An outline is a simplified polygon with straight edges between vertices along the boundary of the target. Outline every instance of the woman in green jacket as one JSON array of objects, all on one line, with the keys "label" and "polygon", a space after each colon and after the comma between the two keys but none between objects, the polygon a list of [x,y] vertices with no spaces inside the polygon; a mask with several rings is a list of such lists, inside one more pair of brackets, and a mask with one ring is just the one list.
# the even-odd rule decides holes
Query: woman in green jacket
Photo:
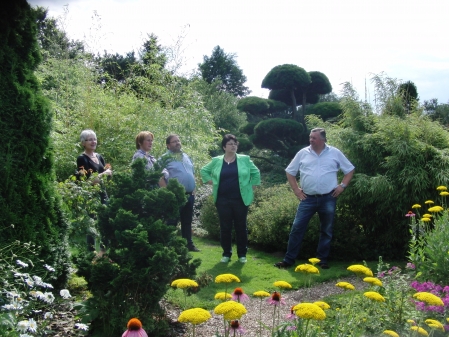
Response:
[{"label": "woman in green jacket", "polygon": [[247,230],[247,218],[248,208],[253,200],[253,190],[256,185],[260,185],[260,173],[258,168],[254,164],[249,156],[237,154],[238,142],[235,136],[231,134],[227,134],[223,137],[222,146],[225,155],[215,157],[201,169],[201,175],[203,183],[207,183],[213,185],[213,194],[215,203],[219,217],[220,225],[220,240],[223,251],[221,262],[225,263],[229,262],[232,254],[232,228],[235,227],[238,259],[242,263],[246,263],[247,243],[248,239]]}]

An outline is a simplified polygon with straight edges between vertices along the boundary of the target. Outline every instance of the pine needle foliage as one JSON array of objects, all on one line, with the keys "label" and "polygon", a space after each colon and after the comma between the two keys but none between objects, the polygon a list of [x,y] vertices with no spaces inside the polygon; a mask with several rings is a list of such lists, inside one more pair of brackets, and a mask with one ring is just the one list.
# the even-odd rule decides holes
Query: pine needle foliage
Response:
[{"label": "pine needle foliage", "polygon": [[167,188],[156,188],[161,172],[160,167],[153,171],[145,170],[145,160],[136,160],[132,165],[132,173],[117,173],[114,177],[114,183],[110,190],[111,197],[108,206],[99,212],[99,229],[107,250],[106,254],[92,261],[93,255],[86,256],[79,266],[79,274],[87,279],[93,297],[87,301],[83,315],[86,320],[91,321],[90,333],[94,336],[114,336],[120,334],[130,317],[139,317],[150,336],[166,336],[166,323],[162,321],[163,313],[159,302],[169,288],[171,281],[178,278],[193,278],[200,263],[199,259],[193,260],[186,247],[186,241],[175,234],[175,228],[166,225],[165,220],[177,216],[180,205],[186,203],[185,188],[174,179],[169,180]]},{"label": "pine needle foliage", "polygon": [[55,193],[54,184],[53,159],[50,147],[51,114],[48,102],[42,94],[41,89],[34,72],[41,59],[36,38],[35,16],[26,0],[4,3],[0,17],[0,67],[1,73],[0,86],[1,136],[3,144],[0,151],[3,163],[0,167],[0,215],[1,245],[10,243],[16,240],[38,244],[38,256],[46,263],[55,267],[58,280],[52,283],[56,286],[62,286],[65,281],[68,270],[67,255],[66,224],[59,209],[60,198]]}]

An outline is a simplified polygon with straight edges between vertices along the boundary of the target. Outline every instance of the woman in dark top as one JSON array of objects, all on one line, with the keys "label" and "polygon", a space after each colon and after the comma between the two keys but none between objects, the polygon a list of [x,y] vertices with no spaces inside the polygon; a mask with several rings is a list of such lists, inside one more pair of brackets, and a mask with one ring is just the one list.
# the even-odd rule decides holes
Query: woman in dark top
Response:
[{"label": "woman in dark top", "polygon": [[236,236],[238,258],[241,263],[246,263],[247,243],[247,218],[248,208],[254,198],[253,191],[254,187],[260,184],[260,173],[258,168],[254,164],[249,156],[237,154],[238,141],[234,135],[228,134],[223,137],[222,144],[225,155],[215,157],[201,169],[201,175],[203,183],[213,184],[213,194],[215,203],[219,217],[220,225],[220,240],[223,251],[221,262],[225,263],[229,262],[232,254],[232,229],[235,228]]},{"label": "woman in dark top", "polygon": [[[81,144],[84,148],[84,151],[77,159],[78,177],[85,176],[88,180],[93,173],[99,173],[92,181],[92,184],[101,184],[102,182],[101,178],[104,174],[111,177],[112,173],[111,169],[106,167],[107,165],[101,155],[95,152],[97,145],[97,138],[95,132],[88,129],[81,132],[80,137]],[[93,251],[95,244],[94,237],[88,234],[86,240],[87,238],[88,249]],[[108,197],[104,188],[103,187],[100,193],[101,201],[104,205],[106,202]]]}]

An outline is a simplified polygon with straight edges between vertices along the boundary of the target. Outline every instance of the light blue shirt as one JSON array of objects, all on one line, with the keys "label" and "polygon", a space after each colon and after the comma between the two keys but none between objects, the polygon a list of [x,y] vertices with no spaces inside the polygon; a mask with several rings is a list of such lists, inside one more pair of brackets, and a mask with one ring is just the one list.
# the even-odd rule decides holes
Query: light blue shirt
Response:
[{"label": "light blue shirt", "polygon": [[140,149],[138,150],[137,150],[133,156],[132,161],[133,162],[138,158],[145,158],[147,161],[145,168],[149,170],[149,169],[153,168],[154,164],[156,161],[155,157],[151,156],[153,155],[148,154],[144,151]]},{"label": "light blue shirt", "polygon": [[325,147],[319,155],[309,146],[300,150],[295,156],[285,171],[295,177],[299,171],[300,175],[300,185],[304,192],[309,195],[322,194],[327,194],[337,187],[338,183],[337,178],[337,173],[340,169],[346,175],[355,168],[339,149],[325,144]]},{"label": "light blue shirt", "polygon": [[[187,193],[190,193],[194,191],[196,186],[195,181],[194,172],[194,168],[193,163],[189,156],[183,152],[181,152],[182,157],[181,160],[176,160],[176,154],[168,150],[162,157],[163,160],[167,160],[167,156],[169,159],[166,164],[165,169],[163,172],[165,180],[168,184],[168,179],[174,178],[178,180],[181,185],[183,185]],[[172,157],[173,159],[169,158]]]}]

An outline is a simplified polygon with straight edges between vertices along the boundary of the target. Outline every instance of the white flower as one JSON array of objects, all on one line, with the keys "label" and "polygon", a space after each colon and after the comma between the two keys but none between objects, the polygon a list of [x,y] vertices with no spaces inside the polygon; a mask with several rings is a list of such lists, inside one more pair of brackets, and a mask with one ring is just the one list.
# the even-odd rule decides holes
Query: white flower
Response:
[{"label": "white flower", "polygon": [[64,297],[62,298],[67,299],[71,297],[71,296],[68,290],[66,289],[62,289],[60,292],[61,297]]},{"label": "white flower", "polygon": [[24,267],[28,267],[28,264],[23,262],[20,260],[16,260],[16,262],[19,266]]},{"label": "white flower", "polygon": [[20,334],[19,337],[34,337],[32,335],[26,334]]},{"label": "white flower", "polygon": [[24,307],[20,304],[18,299],[13,299],[13,300],[10,304],[4,305],[2,307],[7,310],[22,310],[23,308]]},{"label": "white flower", "polygon": [[51,289],[55,288],[50,284],[48,283],[44,283],[44,281],[41,285],[42,287]]},{"label": "white flower", "polygon": [[29,287],[33,287],[34,286],[34,282],[29,278],[27,278],[26,277],[25,282]]},{"label": "white flower", "polygon": [[81,330],[88,331],[89,327],[85,324],[81,323],[76,323],[75,326],[76,328]]},{"label": "white flower", "polygon": [[36,321],[32,318],[31,317],[28,321],[29,327],[28,325],[28,330],[33,333],[35,333],[37,330],[37,325]]},{"label": "white flower", "polygon": [[44,315],[44,319],[51,319],[53,318],[53,314],[50,312],[46,312]]},{"label": "white flower", "polygon": [[45,292],[43,298],[41,299],[47,303],[53,303],[54,299],[55,299],[54,295],[50,292]]},{"label": "white flower", "polygon": [[16,291],[8,291],[7,293],[7,297],[16,298],[20,296]]},{"label": "white flower", "polygon": [[36,285],[43,286],[44,283],[43,282],[41,277],[37,276],[33,276],[34,281]]},{"label": "white flower", "polygon": [[44,267],[48,270],[52,272],[56,271],[55,270],[55,269],[47,264],[45,264]]},{"label": "white flower", "polygon": [[29,276],[28,273],[16,273],[18,272],[14,273],[15,278],[16,277]]},{"label": "white flower", "polygon": [[17,325],[17,330],[22,332],[26,332],[29,326],[29,324],[28,320],[22,320],[24,321],[19,321]]}]

